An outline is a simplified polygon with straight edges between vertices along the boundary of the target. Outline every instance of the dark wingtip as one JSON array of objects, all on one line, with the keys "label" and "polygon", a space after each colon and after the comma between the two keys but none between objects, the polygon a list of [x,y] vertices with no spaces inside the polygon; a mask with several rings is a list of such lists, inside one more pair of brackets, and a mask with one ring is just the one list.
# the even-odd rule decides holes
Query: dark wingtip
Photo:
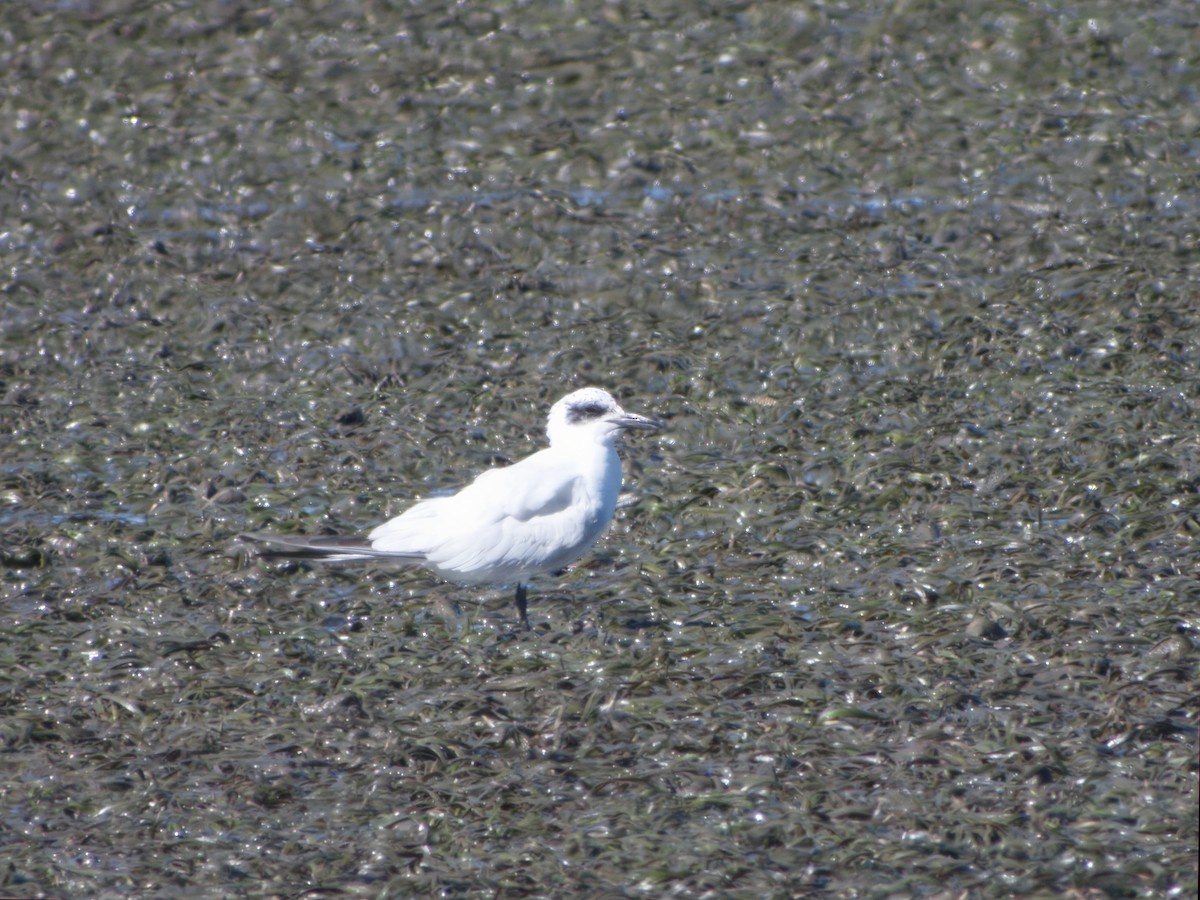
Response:
[{"label": "dark wingtip", "polygon": [[354,559],[392,559],[410,561],[422,561],[426,558],[424,552],[383,551],[374,547],[370,541],[361,537],[338,535],[319,535],[315,536],[283,535],[260,532],[239,534],[240,540],[258,545],[257,555],[263,558],[293,558],[338,561],[348,561]]},{"label": "dark wingtip", "polygon": [[368,542],[361,538],[337,535],[295,536],[257,532],[239,534],[239,540],[264,546],[257,552],[264,557],[317,557],[347,553],[370,552],[372,548]]}]

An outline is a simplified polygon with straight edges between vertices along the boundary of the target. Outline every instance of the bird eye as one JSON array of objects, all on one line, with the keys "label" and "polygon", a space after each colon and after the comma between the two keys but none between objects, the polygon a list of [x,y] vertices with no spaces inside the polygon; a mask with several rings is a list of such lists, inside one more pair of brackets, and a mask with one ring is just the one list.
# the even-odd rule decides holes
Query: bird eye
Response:
[{"label": "bird eye", "polygon": [[568,410],[567,421],[571,424],[577,424],[583,422],[600,418],[609,411],[607,407],[599,403],[592,402],[573,406]]}]

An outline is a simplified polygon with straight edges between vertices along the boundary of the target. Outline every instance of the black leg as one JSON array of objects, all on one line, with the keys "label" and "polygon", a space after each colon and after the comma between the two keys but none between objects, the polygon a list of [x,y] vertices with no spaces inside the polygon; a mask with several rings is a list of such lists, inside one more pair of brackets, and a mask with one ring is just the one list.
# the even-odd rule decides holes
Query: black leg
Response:
[{"label": "black leg", "polygon": [[519,615],[519,619],[526,630],[531,630],[531,626],[527,614],[527,594],[525,586],[519,582],[517,585],[515,599]]}]

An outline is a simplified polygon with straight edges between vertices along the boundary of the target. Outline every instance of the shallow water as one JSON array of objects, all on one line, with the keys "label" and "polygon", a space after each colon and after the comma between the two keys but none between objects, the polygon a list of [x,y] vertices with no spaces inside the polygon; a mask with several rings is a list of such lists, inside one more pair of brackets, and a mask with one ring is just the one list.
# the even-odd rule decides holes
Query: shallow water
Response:
[{"label": "shallow water", "polygon": [[[0,886],[12,896],[282,896],[329,888],[357,894],[882,896],[1195,895],[1198,463],[1197,22],[1192,4],[1091,4],[1084,9],[974,3],[803,7],[786,4],[399,7],[390,4],[170,6],[95,2],[0,10],[0,573],[0,712],[4,753]],[[669,420],[665,433],[632,438],[625,454],[629,504],[593,557],[531,593],[532,635],[517,630],[508,594],[460,589],[403,569],[264,567],[237,547],[239,531],[358,529],[537,447],[548,403],[588,382],[614,390],[629,408]]]}]

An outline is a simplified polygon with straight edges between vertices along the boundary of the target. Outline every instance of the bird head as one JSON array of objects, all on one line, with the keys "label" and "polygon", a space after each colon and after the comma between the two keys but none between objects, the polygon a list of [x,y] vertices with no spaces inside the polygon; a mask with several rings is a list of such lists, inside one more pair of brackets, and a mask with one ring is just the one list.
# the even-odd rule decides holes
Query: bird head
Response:
[{"label": "bird head", "polygon": [[643,416],[627,412],[605,391],[598,388],[590,387],[572,392],[555,403],[550,412],[547,427],[547,432],[551,445],[565,441],[590,438],[598,442],[611,442],[620,433],[628,429],[649,430],[660,428],[661,423]]}]

